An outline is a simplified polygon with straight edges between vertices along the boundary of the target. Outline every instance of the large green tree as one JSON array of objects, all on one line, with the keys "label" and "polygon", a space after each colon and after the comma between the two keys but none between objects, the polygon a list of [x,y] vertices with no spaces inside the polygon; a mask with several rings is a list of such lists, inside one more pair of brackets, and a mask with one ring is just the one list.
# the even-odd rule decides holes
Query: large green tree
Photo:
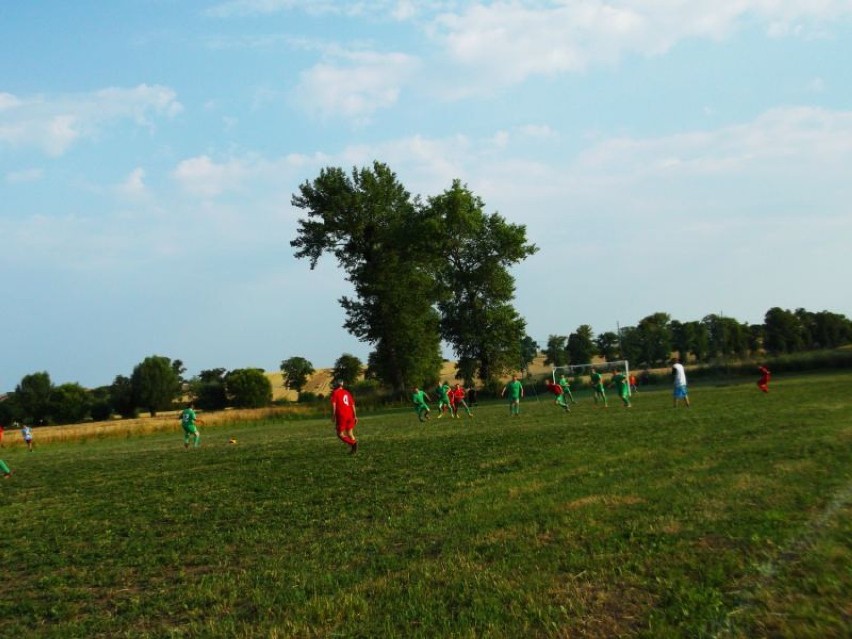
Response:
[{"label": "large green tree", "polygon": [[133,384],[130,378],[126,376],[117,375],[109,388],[111,405],[114,411],[125,418],[135,418],[138,414],[138,406],[135,400],[133,390]]},{"label": "large green tree", "polygon": [[568,356],[571,363],[582,364],[590,362],[595,354],[596,350],[594,339],[594,334],[591,326],[587,324],[582,324],[575,331],[568,336],[567,345]]},{"label": "large green tree", "polygon": [[709,343],[709,352],[711,356],[724,358],[733,357],[743,357],[749,352],[750,332],[748,325],[740,322],[733,318],[715,314],[711,314],[704,317],[702,322],[707,328]]},{"label": "large green tree", "polygon": [[341,380],[347,385],[352,385],[359,379],[363,370],[363,365],[360,359],[352,354],[344,353],[336,360],[333,369],[333,376],[335,380]]},{"label": "large green tree", "polygon": [[552,366],[565,366],[568,362],[568,354],[566,348],[567,336],[551,334],[548,337],[544,352],[545,356],[544,364]]},{"label": "large green tree", "polygon": [[47,423],[50,416],[50,399],[53,386],[49,374],[45,371],[25,375],[15,389],[15,395],[16,403],[24,420],[30,423],[37,424]]},{"label": "large green tree", "polygon": [[305,358],[300,356],[294,356],[282,361],[280,366],[283,376],[284,386],[299,393],[301,393],[309,378],[315,371],[313,364]]},{"label": "large green tree", "polygon": [[642,354],[642,341],[640,332],[636,326],[627,326],[620,329],[620,344],[621,358],[630,361],[632,369],[638,366],[648,366],[648,362],[643,362],[641,358]]},{"label": "large green tree", "polygon": [[529,375],[529,366],[535,359],[539,352],[539,345],[533,338],[526,334],[520,343],[521,361],[522,367],[527,375]]},{"label": "large green tree", "polygon": [[0,403],[0,423],[6,427],[8,427],[15,422],[23,419],[22,411],[18,404],[16,396],[14,392],[10,392]]},{"label": "large green tree", "polygon": [[54,387],[51,392],[50,401],[51,421],[58,424],[78,423],[91,416],[91,410],[93,403],[92,394],[78,383],[67,383]]},{"label": "large green tree", "polygon": [[594,341],[597,352],[606,361],[613,361],[621,358],[620,349],[620,343],[619,335],[612,331],[605,331],[597,336]]},{"label": "large green tree", "polygon": [[827,311],[813,312],[800,308],[793,313],[798,321],[798,332],[801,337],[801,349],[812,350],[834,348],[848,343],[852,337],[852,324],[845,316]]},{"label": "large green tree", "polygon": [[225,384],[230,402],[233,406],[240,408],[261,408],[269,405],[272,401],[273,394],[271,382],[262,369],[252,368],[236,369],[229,372],[225,378]]},{"label": "large green tree", "polygon": [[307,218],[300,219],[297,236],[291,243],[297,258],[308,258],[313,269],[324,252],[333,254],[354,289],[355,297],[342,297],[340,302],[346,313],[345,328],[357,338],[375,346],[369,361],[371,372],[400,393],[409,385],[437,375],[441,365],[439,318],[434,306],[438,285],[435,278],[438,256],[431,250],[428,224],[425,214],[387,165],[375,161],[372,166],[354,170],[349,174],[339,168],[324,168],[313,182],[304,182],[292,199],[292,204],[307,213]]},{"label": "large green tree", "polygon": [[228,404],[225,382],[226,372],[226,368],[216,368],[212,369],[202,370],[197,376],[190,381],[190,391],[195,399],[196,406],[201,409],[206,410],[220,410],[225,408]]},{"label": "large green tree", "polygon": [[459,361],[459,375],[469,384],[474,370],[481,381],[488,383],[508,370],[517,370],[521,358],[520,347],[526,324],[512,305],[516,285],[508,268],[536,252],[537,248],[526,241],[526,226],[509,223],[497,213],[485,214],[484,202],[456,179],[450,188],[438,196],[428,198],[427,208],[432,226],[429,235],[435,242],[433,253],[443,257],[436,271],[444,295],[438,299],[442,336],[453,348]]},{"label": "large green tree", "polygon": [[665,363],[670,360],[672,348],[672,337],[670,324],[671,318],[667,313],[658,312],[641,319],[636,328],[639,349],[639,363],[646,366],[651,366]]},{"label": "large green tree", "polygon": [[824,349],[836,348],[848,344],[852,341],[852,322],[843,315],[826,311],[822,311],[812,314],[811,335],[814,347]]},{"label": "large green tree", "polygon": [[797,352],[803,348],[804,341],[802,328],[799,319],[793,312],[777,307],[772,307],[766,313],[764,319],[764,347],[770,354],[780,354]]},{"label": "large green tree", "polygon": [[148,411],[151,416],[155,416],[159,410],[168,410],[181,393],[181,382],[179,374],[168,357],[153,355],[146,358],[134,368],[131,377],[132,394],[135,406],[141,407]]}]

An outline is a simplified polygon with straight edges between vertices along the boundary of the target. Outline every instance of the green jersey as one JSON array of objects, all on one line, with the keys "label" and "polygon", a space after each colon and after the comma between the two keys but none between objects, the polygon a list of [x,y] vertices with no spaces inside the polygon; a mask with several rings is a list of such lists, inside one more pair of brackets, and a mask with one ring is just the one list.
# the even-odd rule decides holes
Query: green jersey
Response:
[{"label": "green jersey", "polygon": [[522,394],[522,384],[519,380],[515,380],[508,383],[504,389],[507,393],[510,400],[519,400]]},{"label": "green jersey", "polygon": [[619,395],[625,394],[627,391],[627,379],[622,373],[618,373],[612,377],[612,381]]},{"label": "green jersey", "polygon": [[448,385],[438,385],[438,387],[434,390],[440,402],[448,403],[449,399],[448,395],[449,387]]},{"label": "green jersey", "polygon": [[561,376],[558,383],[565,390],[570,390],[570,386],[568,381],[565,376]]},{"label": "green jersey", "polygon": [[189,428],[194,426],[197,418],[195,411],[191,408],[187,408],[182,411],[180,419],[182,426],[185,428]]},{"label": "green jersey", "polygon": [[602,386],[602,377],[600,373],[595,372],[590,374],[590,379],[591,385],[597,388]]},{"label": "green jersey", "polygon": [[412,402],[416,405],[424,405],[427,403],[426,394],[424,390],[417,390],[412,395]]}]

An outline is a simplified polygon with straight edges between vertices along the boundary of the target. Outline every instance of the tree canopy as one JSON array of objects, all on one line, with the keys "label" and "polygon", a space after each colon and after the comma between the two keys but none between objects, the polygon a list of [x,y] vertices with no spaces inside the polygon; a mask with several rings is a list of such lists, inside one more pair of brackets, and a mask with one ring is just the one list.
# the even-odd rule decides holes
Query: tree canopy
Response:
[{"label": "tree canopy", "polygon": [[273,395],[271,382],[262,369],[252,368],[231,370],[225,377],[225,385],[231,405],[240,408],[259,408],[267,406],[272,402]]},{"label": "tree canopy", "polygon": [[347,385],[353,385],[359,378],[363,370],[363,364],[359,358],[348,353],[344,353],[336,360],[333,370],[333,376],[335,380],[341,380]]},{"label": "tree canopy", "polygon": [[151,416],[155,416],[157,411],[169,409],[181,393],[181,380],[177,369],[168,357],[154,355],[147,357],[134,368],[130,379],[134,404],[148,411]]},{"label": "tree canopy", "polygon": [[437,301],[441,317],[441,336],[453,347],[459,361],[459,374],[470,384],[473,380],[473,371],[486,383],[508,370],[518,370],[521,358],[520,346],[525,333],[526,323],[512,305],[515,289],[514,279],[507,269],[537,251],[536,247],[526,241],[526,227],[509,223],[498,214],[485,214],[483,201],[456,179],[450,188],[440,195],[429,198],[427,207],[433,228],[430,234],[436,245],[432,251],[445,258],[436,271],[442,292]]},{"label": "tree canopy", "polygon": [[526,323],[512,306],[514,280],[507,269],[538,250],[526,240],[526,227],[509,223],[498,214],[485,214],[483,201],[457,180],[443,194],[428,198],[425,205],[410,195],[387,165],[375,161],[370,168],[353,169],[350,175],[338,168],[325,168],[313,182],[305,182],[291,200],[295,207],[307,211],[308,217],[300,220],[297,237],[291,242],[297,258],[308,258],[313,269],[323,253],[335,255],[356,295],[339,300],[346,313],[345,328],[356,337],[375,346],[368,360],[368,372],[397,390],[436,379],[441,363],[440,346],[442,338],[456,351],[459,375],[469,383],[476,375],[485,382],[522,362],[520,348]]},{"label": "tree canopy", "polygon": [[280,369],[283,375],[284,386],[299,393],[300,393],[306,384],[308,379],[315,371],[312,363],[304,357],[298,356],[293,356],[281,362]]}]

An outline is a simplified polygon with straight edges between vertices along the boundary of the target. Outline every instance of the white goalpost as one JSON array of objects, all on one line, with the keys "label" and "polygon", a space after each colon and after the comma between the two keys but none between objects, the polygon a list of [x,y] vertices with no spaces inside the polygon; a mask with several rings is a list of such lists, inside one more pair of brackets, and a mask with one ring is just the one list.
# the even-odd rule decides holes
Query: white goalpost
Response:
[{"label": "white goalpost", "polygon": [[579,364],[559,366],[554,366],[552,370],[552,378],[554,383],[558,383],[559,378],[564,375],[567,378],[588,377],[593,368],[599,373],[604,374],[608,373],[621,372],[628,381],[628,395],[633,395],[629,383],[630,373],[628,360],[615,360],[606,362]]}]

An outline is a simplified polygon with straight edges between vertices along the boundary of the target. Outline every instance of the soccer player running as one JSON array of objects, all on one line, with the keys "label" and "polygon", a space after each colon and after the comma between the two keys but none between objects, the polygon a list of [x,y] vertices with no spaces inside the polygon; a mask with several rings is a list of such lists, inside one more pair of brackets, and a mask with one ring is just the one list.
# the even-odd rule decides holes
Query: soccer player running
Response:
[{"label": "soccer player running", "polygon": [[680,359],[673,359],[672,375],[674,379],[673,402],[673,407],[677,408],[680,400],[684,401],[686,407],[690,408],[690,403],[688,395],[687,382],[685,371]]},{"label": "soccer player running", "polygon": [[427,393],[415,385],[412,390],[412,401],[414,405],[414,409],[420,422],[423,422],[429,419],[430,409],[428,403],[431,399]]},{"label": "soccer player running", "polygon": [[508,395],[509,403],[509,412],[510,416],[519,416],[520,410],[520,400],[524,395],[523,384],[518,380],[517,375],[512,375],[511,381],[506,384],[501,393],[501,398]]},{"label": "soccer player running", "polygon": [[435,391],[438,401],[438,419],[442,418],[444,413],[449,409],[451,418],[453,414],[451,399],[449,395],[450,389],[449,382],[445,381],[436,387]]},{"label": "soccer player running", "polygon": [[190,402],[180,415],[181,426],[184,433],[184,447],[188,450],[192,438],[194,448],[199,448],[201,437],[197,426],[204,423],[196,417],[197,415],[194,409],[194,405]]},{"label": "soccer player running", "polygon": [[759,366],[758,370],[761,374],[760,378],[757,382],[758,387],[762,392],[767,393],[770,391],[768,386],[771,374],[767,368],[763,366]]},{"label": "soccer player running", "polygon": [[549,391],[556,396],[555,402],[558,406],[562,407],[564,411],[569,412],[570,410],[565,400],[564,394],[564,390],[561,385],[554,382],[550,379],[546,379],[545,383],[548,390]]},{"label": "soccer player running", "polygon": [[590,384],[593,390],[593,396],[596,405],[600,399],[603,403],[603,408],[608,408],[608,402],[605,391],[602,375],[593,367],[590,372]]},{"label": "soccer player running", "polygon": [[473,417],[471,410],[465,400],[466,395],[465,390],[460,383],[456,383],[454,388],[451,390],[453,399],[452,407],[455,418],[460,418],[459,411],[460,407],[464,407],[466,413],[469,418]]},{"label": "soccer player running", "polygon": [[624,407],[629,408],[631,407],[630,397],[629,382],[628,378],[620,371],[613,375],[611,381],[611,385],[615,386],[616,392],[623,402]]},{"label": "soccer player running", "polygon": [[570,403],[575,404],[577,403],[573,396],[570,388],[570,384],[564,374],[560,376],[558,383],[562,388],[566,398],[566,402],[570,401]]},{"label": "soccer player running", "polygon": [[21,433],[29,452],[33,452],[33,436],[32,429],[29,425],[24,424],[21,429]]},{"label": "soccer player running", "polygon": [[331,394],[332,421],[335,425],[338,438],[350,447],[350,454],[356,454],[358,443],[354,435],[354,429],[358,421],[354,397],[350,391],[344,388],[344,380],[336,380],[335,388]]}]

